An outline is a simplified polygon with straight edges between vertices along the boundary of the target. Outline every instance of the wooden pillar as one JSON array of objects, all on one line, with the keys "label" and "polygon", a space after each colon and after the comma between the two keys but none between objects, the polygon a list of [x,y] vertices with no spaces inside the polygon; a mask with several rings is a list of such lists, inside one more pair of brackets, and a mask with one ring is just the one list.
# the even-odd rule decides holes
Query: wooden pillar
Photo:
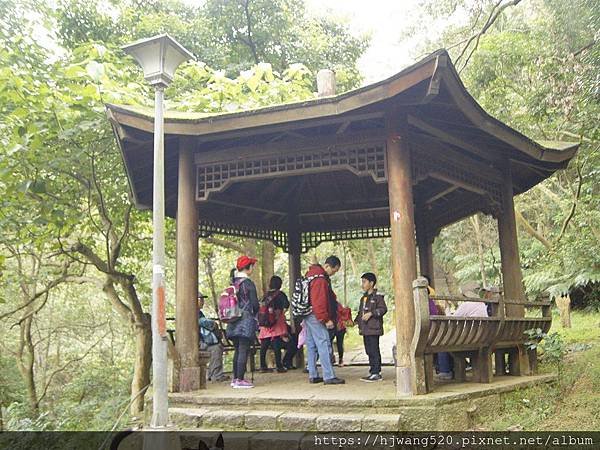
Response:
[{"label": "wooden pillar", "polygon": [[411,351],[411,346],[415,325],[415,316],[413,300],[412,284],[416,277],[416,253],[411,166],[411,156],[406,140],[406,136],[402,136],[392,127],[388,126],[387,149],[387,166],[392,254],[393,292],[394,291],[397,350],[396,384],[398,397],[415,394],[416,390],[414,367],[414,355]]},{"label": "wooden pillar", "polygon": [[430,285],[433,289],[435,286],[434,274],[433,251],[432,253],[433,238],[431,238],[419,227],[417,227],[417,241],[419,256],[419,270],[421,275],[427,275],[430,280]]},{"label": "wooden pillar", "polygon": [[193,150],[193,141],[189,138],[180,138],[179,150],[178,198],[176,228],[176,331],[175,346],[180,362],[179,385],[180,391],[184,392],[199,389],[201,385],[201,371],[199,365],[197,294],[198,284],[198,215],[195,194],[195,176]]},{"label": "wooden pillar", "polygon": [[[289,296],[291,300],[292,293],[293,295],[296,280],[302,275],[301,268],[301,232],[298,231],[297,228],[293,227],[288,232],[288,255],[289,289]],[[303,348],[296,353],[296,366],[299,368],[304,368],[304,355]],[[290,325],[294,334],[296,331],[295,321],[293,319],[293,312],[290,307]]]},{"label": "wooden pillar", "polygon": [[[510,166],[510,162],[507,160],[503,167],[502,204],[502,211],[498,218],[498,223],[499,241],[501,257],[501,264],[504,292],[504,298],[511,300],[525,300],[525,295],[523,285],[519,254],[516,222],[514,209],[512,176]],[[506,317],[524,317],[524,307],[520,305],[506,305]]]},{"label": "wooden pillar", "polygon": [[288,233],[288,240],[289,250],[288,257],[289,285],[289,289],[290,297],[294,290],[295,282],[301,275],[301,238],[299,233]]}]

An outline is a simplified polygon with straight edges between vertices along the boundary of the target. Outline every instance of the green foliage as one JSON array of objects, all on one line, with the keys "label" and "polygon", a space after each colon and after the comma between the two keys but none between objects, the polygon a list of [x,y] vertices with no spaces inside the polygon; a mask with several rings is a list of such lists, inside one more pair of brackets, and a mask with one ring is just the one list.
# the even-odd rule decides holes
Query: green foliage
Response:
[{"label": "green foliage", "polygon": [[359,86],[361,77],[356,66],[358,60],[367,48],[369,40],[366,36],[355,37],[346,25],[335,19],[327,17],[311,17],[302,0],[237,0],[233,1],[209,0],[196,7],[177,0],[156,0],[149,2],[126,1],[107,6],[105,2],[76,0],[63,0],[56,12],[59,35],[67,48],[74,48],[91,41],[118,43],[123,44],[132,40],[168,32],[193,53],[202,62],[222,71],[230,78],[261,63],[271,64],[274,70],[281,73],[296,64],[305,64],[313,74],[324,68],[330,68],[336,71],[339,90],[344,91]]},{"label": "green foliage", "polygon": [[168,105],[173,109],[189,112],[233,112],[243,110],[253,109],[264,106],[294,102],[313,98],[312,85],[313,74],[302,64],[296,64],[286,70],[281,74],[272,70],[271,64],[261,63],[240,73],[238,77],[234,79],[228,78],[224,72],[214,70],[201,63],[192,62],[183,66],[178,71],[173,84],[166,92],[169,99]]},{"label": "green foliage", "polygon": [[[539,140],[580,142],[580,151],[567,170],[559,171],[547,180],[515,199],[515,206],[538,236],[525,233],[525,227],[519,227],[519,246],[526,290],[532,297],[548,294],[554,297],[580,287],[597,285],[600,274],[600,260],[596,250],[600,244],[600,171],[599,123],[600,101],[597,75],[600,70],[600,52],[597,34],[600,23],[600,3],[586,0],[534,0],[504,9],[491,26],[484,29],[484,23],[505,3],[483,0],[476,2],[455,1],[423,2],[420,28],[431,29],[439,26],[439,18],[450,18],[446,27],[431,34],[435,39],[422,41],[422,47],[415,50],[421,54],[440,47],[449,48],[468,90],[486,111],[525,134]],[[441,238],[448,243],[436,243],[435,255],[443,261],[446,269],[461,281],[477,278],[477,248],[464,242],[468,225],[461,223],[442,231]],[[497,252],[497,231],[494,225],[484,229],[485,271],[488,276],[498,280],[498,275],[490,265],[489,252]]]},{"label": "green foliage", "polygon": [[[133,208],[123,166],[105,110],[107,102],[150,108],[152,98],[138,66],[119,49],[120,43],[167,30],[195,51],[203,48],[206,28],[197,26],[204,18],[197,10],[176,2],[156,2],[148,6],[129,2],[111,6],[103,3],[65,2],[54,11],[35,1],[17,4],[1,0],[0,7],[0,184],[3,194],[0,198],[0,264],[4,273],[0,281],[0,323],[9,330],[2,341],[2,373],[13,378],[1,386],[0,402],[6,409],[8,429],[112,429],[120,413],[128,411],[133,349],[130,323],[123,323],[106,300],[106,272],[130,277],[143,310],[150,304],[150,215]],[[195,61],[182,66],[167,94],[169,108],[180,111],[220,113],[314,98],[313,72],[299,61],[256,62],[241,54],[218,71]],[[329,33],[326,43],[339,46],[339,54],[319,52],[310,62],[314,67],[342,65],[365,50],[351,36],[337,37],[348,30],[332,23],[307,18],[305,39],[320,39],[324,32]],[[226,282],[232,251],[216,248],[209,256],[215,264],[215,290],[220,291]],[[173,298],[175,222],[167,221],[167,298]],[[40,43],[53,38],[54,23],[65,46],[43,47]],[[343,67],[349,75],[342,86],[357,85],[356,68]],[[131,306],[123,286],[116,285],[117,293]],[[30,362],[33,374],[31,383],[23,384]],[[75,248],[87,248],[93,258],[84,258]],[[293,44],[303,49],[309,45],[294,39]],[[48,290],[44,296],[34,296],[41,290]],[[357,45],[357,52],[343,46]],[[30,346],[22,339],[31,335]],[[264,41],[265,48],[273,49],[271,43]],[[286,5],[273,3],[275,10]],[[322,58],[335,57],[331,63]],[[291,20],[285,13],[281,20]]]},{"label": "green foliage", "polygon": [[541,356],[542,360],[556,367],[558,375],[558,380],[559,386],[563,380],[562,376],[564,359],[566,352],[566,347],[562,336],[557,332],[553,332],[549,334],[545,333],[539,328],[535,329],[525,330],[525,334],[527,335],[529,340],[525,342],[526,346],[532,350],[538,349],[542,351]]},{"label": "green foliage", "polygon": [[[567,430],[598,430],[600,414],[600,339],[600,315],[575,311],[572,315],[572,328],[563,329],[557,316],[553,320],[550,336],[558,332],[569,350],[587,344],[582,351],[568,352],[564,358],[561,383],[541,385],[503,395],[491,414],[485,415],[478,419],[478,429],[504,431],[511,427],[520,426],[525,430],[548,431]],[[555,364],[542,358],[540,370],[544,372],[557,370]],[[560,349],[557,338],[553,347]]]}]

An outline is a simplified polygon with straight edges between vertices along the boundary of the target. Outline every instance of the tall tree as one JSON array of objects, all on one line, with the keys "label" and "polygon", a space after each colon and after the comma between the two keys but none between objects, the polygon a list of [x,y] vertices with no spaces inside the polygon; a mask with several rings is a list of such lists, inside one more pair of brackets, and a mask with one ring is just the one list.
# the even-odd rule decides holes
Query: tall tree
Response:
[{"label": "tall tree", "polygon": [[338,88],[341,92],[359,86],[361,78],[356,63],[368,46],[369,36],[354,36],[345,23],[331,17],[319,17],[310,15],[303,0],[209,0],[198,6],[191,6],[178,0],[154,0],[149,2],[123,1],[113,6],[106,6],[104,1],[63,0],[57,10],[59,34],[65,45],[70,48],[92,41],[111,42],[117,44],[122,44],[135,39],[148,37],[158,33],[168,32],[195,54],[197,58],[212,67],[225,71],[228,76],[233,76],[260,63],[269,63],[276,72],[282,72],[293,64],[302,63],[314,73],[323,68],[336,70]]}]

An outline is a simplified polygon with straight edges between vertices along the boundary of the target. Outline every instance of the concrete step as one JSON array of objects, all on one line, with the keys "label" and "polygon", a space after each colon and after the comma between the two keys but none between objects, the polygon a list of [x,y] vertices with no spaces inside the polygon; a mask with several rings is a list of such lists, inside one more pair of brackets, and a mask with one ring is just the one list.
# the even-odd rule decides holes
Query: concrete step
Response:
[{"label": "concrete step", "polygon": [[[177,429],[185,430],[202,429],[235,430],[264,431],[306,431],[329,432],[344,430],[345,431],[388,431],[393,432],[405,429],[402,425],[407,425],[406,418],[399,414],[371,414],[363,412],[349,413],[298,412],[284,411],[234,409],[171,407],[169,411],[171,421]],[[426,411],[419,411],[420,415]]]}]

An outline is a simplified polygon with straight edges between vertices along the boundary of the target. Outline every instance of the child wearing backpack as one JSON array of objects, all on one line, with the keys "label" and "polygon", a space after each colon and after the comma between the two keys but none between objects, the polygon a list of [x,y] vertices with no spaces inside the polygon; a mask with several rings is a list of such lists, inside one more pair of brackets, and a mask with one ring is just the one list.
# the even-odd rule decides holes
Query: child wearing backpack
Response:
[{"label": "child wearing backpack", "polygon": [[270,280],[269,285],[269,289],[260,303],[258,316],[260,348],[260,371],[263,373],[273,371],[267,367],[266,360],[266,354],[268,349],[272,347],[274,351],[277,370],[278,373],[285,373],[287,370],[282,361],[281,351],[289,341],[288,328],[285,316],[285,312],[289,307],[289,301],[286,295],[281,291],[282,279],[277,276],[273,276]]},{"label": "child wearing backpack", "polygon": [[227,324],[226,335],[234,344],[233,371],[233,380],[230,385],[235,389],[246,388],[254,388],[253,384],[244,378],[251,346],[256,336],[257,328],[257,322],[256,318],[259,308],[259,303],[255,284],[249,277],[253,270],[257,259],[244,255],[237,258],[236,268],[232,270],[232,285],[223,293],[219,302],[219,318]]}]

